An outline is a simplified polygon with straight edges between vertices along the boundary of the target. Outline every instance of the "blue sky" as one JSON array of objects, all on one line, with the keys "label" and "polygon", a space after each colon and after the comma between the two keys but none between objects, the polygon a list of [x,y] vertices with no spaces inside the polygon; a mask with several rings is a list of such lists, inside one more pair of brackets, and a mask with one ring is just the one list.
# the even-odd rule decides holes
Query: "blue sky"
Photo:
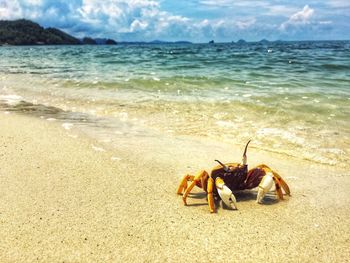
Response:
[{"label": "blue sky", "polygon": [[251,41],[260,40],[264,38],[271,40],[317,40],[350,39],[350,0],[299,1],[273,0],[269,1],[259,0],[149,0],[0,0],[0,19],[11,19],[26,18],[37,22],[46,27],[50,26],[59,28],[78,37],[88,36],[97,37],[109,37],[118,40],[131,41],[152,40],[159,39],[172,41],[181,40],[189,40],[195,42],[206,42],[212,39],[218,42],[235,41],[242,38]]}]

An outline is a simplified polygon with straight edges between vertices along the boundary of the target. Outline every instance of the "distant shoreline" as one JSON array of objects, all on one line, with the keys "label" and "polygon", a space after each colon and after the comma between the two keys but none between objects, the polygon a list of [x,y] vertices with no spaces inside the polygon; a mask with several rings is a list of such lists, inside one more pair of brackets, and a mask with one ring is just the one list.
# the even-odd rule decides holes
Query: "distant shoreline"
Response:
[{"label": "distant shoreline", "polygon": [[[120,41],[115,45],[224,45],[231,44],[235,45],[254,44],[260,44],[264,45],[269,44],[284,43],[288,44],[293,43],[304,43],[327,42],[350,42],[350,40],[279,40],[275,41],[267,41],[265,44],[260,41],[246,41],[243,43],[238,43],[233,41],[231,42],[217,42],[213,43],[203,42],[178,41],[173,42],[169,41],[161,41],[157,42],[153,41],[145,42],[147,41]],[[0,42],[0,46],[57,46],[110,46],[110,44],[6,44],[8,43],[2,44]]]}]

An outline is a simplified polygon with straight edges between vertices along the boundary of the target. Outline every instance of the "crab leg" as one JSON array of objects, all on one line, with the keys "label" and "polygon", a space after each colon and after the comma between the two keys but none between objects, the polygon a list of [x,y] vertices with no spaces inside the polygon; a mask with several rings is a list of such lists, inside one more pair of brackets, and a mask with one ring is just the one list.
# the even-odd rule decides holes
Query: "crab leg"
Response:
[{"label": "crab leg", "polygon": [[290,195],[290,190],[288,185],[287,184],[278,173],[272,170],[272,172],[275,178],[277,178],[280,185],[283,188],[284,192],[288,195]]},{"label": "crab leg", "polygon": [[282,200],[283,200],[283,193],[281,188],[281,184],[278,178],[274,176],[273,177],[274,182],[275,180],[276,193],[279,199]]},{"label": "crab leg", "polygon": [[182,192],[186,190],[188,185],[187,184],[188,181],[192,181],[194,180],[194,176],[190,175],[185,175],[181,181],[177,191],[177,194],[182,194]]},{"label": "crab leg", "polygon": [[209,207],[211,213],[214,213],[215,212],[215,208],[213,194],[213,188],[214,182],[213,178],[209,177],[207,185],[207,195]]},{"label": "crab leg", "polygon": [[185,191],[182,198],[185,205],[187,205],[186,198],[187,200],[187,197],[195,185],[201,185],[202,178],[207,177],[209,176],[207,172],[203,170],[196,175],[191,183]]}]

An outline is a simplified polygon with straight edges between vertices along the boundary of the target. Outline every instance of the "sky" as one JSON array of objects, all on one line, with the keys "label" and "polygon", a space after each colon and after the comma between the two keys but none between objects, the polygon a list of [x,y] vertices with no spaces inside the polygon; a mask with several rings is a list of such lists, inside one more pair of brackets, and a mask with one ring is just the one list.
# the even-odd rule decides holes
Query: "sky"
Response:
[{"label": "sky", "polygon": [[273,0],[269,1],[259,0],[103,0],[0,0],[0,20],[12,20],[22,18],[29,19],[38,23],[45,27],[56,27],[77,37],[91,36],[96,37],[112,38],[118,41],[142,41],[163,40],[171,41],[188,40],[194,42],[207,42],[211,40],[218,42],[229,42],[244,39],[248,41],[258,41],[262,39],[275,40],[335,40],[350,39],[350,0],[317,0],[301,1]]}]

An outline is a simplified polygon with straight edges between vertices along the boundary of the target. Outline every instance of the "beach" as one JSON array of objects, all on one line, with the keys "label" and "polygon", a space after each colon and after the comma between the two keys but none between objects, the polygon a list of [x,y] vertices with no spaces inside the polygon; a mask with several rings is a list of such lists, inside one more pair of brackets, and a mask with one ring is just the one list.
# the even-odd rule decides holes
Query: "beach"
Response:
[{"label": "beach", "polygon": [[119,137],[113,146],[101,137],[93,137],[82,130],[67,126],[58,120],[8,111],[0,111],[0,234],[2,238],[0,245],[0,262],[7,262],[243,262],[348,262],[350,257],[350,194],[350,172],[344,168],[322,164],[261,150],[253,146],[248,149],[248,164],[252,167],[260,163],[264,163],[277,170],[290,186],[292,195],[277,203],[272,194],[263,205],[255,204],[256,191],[235,194],[239,204],[237,211],[218,208],[217,213],[210,214],[204,192],[197,188],[188,200],[188,206],[183,205],[181,196],[176,195],[176,189],[182,176],[203,169],[210,170],[215,160],[240,162],[245,141],[235,145],[200,137],[159,134],[147,137]]},{"label": "beach", "polygon": [[[137,44],[109,46],[2,46],[0,50],[0,217],[0,262],[259,262],[348,262],[350,257],[350,142],[349,41],[318,41],[284,42],[203,44]],[[248,150],[248,168],[264,163],[279,173],[289,185],[292,194],[277,202],[274,191],[270,192],[261,205],[256,203],[256,189],[236,193],[238,211],[226,210],[217,203],[217,213],[210,214],[204,190],[195,187],[185,206],[176,191],[182,177],[187,174],[194,175],[201,170],[211,171],[217,159],[224,163],[241,161],[244,147],[251,140]]]}]

